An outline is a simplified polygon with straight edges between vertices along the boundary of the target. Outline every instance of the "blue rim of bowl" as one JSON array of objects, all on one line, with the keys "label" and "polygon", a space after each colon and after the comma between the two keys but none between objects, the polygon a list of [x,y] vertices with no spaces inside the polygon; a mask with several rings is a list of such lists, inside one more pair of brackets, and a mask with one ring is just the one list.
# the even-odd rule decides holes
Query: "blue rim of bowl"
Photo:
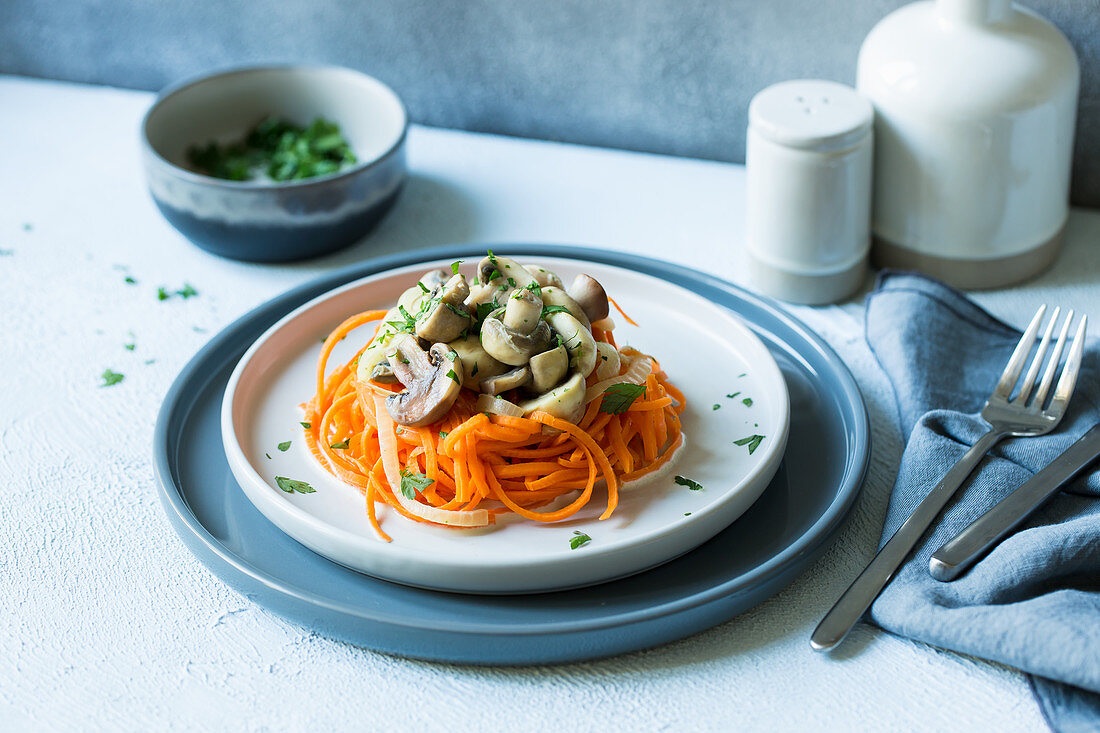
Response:
[{"label": "blue rim of bowl", "polygon": [[[731,595],[768,577],[780,575],[834,534],[846,518],[863,484],[871,454],[870,426],[866,406],[854,377],[834,350],[821,338],[772,299],[758,295],[711,275],[658,259],[579,246],[541,244],[485,243],[443,246],[384,256],[353,265],[299,285],[261,304],[222,329],[185,365],[167,392],[157,418],[153,441],[155,474],[161,500],[210,552],[228,565],[274,591],[312,605],[371,622],[436,632],[501,636],[525,636],[593,631],[653,619],[697,608]],[[472,257],[489,247],[523,256],[552,256],[592,261],[654,275],[684,288],[697,283],[724,292],[730,292],[769,314],[815,348],[817,354],[832,366],[847,404],[854,407],[853,443],[866,446],[861,464],[846,472],[844,482],[818,520],[774,557],[749,571],[706,590],[661,604],[588,621],[555,622],[504,628],[488,623],[452,621],[444,627],[437,624],[429,628],[398,615],[374,612],[351,604],[337,603],[284,581],[244,561],[216,540],[188,507],[173,480],[167,439],[171,420],[181,393],[205,359],[234,340],[235,332],[274,307],[303,297],[307,299],[360,278],[428,261]]]},{"label": "blue rim of bowl", "polygon": [[[402,99],[391,87],[375,77],[360,71],[338,65],[281,63],[232,66],[191,76],[163,88],[143,115],[140,127],[142,148],[155,160],[181,178],[197,184],[260,192],[308,187],[353,176],[383,163],[405,144],[409,127],[409,118],[407,109]],[[377,83],[391,94],[402,114],[402,126],[400,134],[392,145],[384,152],[368,161],[362,161],[349,168],[329,174],[296,181],[260,183],[233,181],[197,173],[172,162],[159,153],[149,141],[147,129],[151,115],[167,98],[190,87],[218,78],[239,74],[270,70],[292,70],[327,70],[349,72]]]}]

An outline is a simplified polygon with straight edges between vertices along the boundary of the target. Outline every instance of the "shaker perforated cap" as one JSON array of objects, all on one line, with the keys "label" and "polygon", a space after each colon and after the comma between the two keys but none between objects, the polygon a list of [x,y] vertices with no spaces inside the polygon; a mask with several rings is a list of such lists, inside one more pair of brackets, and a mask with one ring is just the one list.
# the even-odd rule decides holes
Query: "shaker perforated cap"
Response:
[{"label": "shaker perforated cap", "polygon": [[857,142],[870,131],[873,121],[873,109],[870,102],[849,86],[825,80],[793,80],[775,84],[756,94],[749,105],[749,127],[764,137],[782,146],[816,150],[842,149]]}]

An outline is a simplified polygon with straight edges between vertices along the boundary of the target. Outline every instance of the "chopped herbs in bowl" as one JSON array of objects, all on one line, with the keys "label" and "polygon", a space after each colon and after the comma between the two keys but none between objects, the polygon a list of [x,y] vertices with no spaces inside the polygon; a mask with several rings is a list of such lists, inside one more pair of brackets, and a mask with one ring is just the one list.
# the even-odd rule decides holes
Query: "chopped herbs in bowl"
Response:
[{"label": "chopped herbs in bowl", "polygon": [[259,178],[278,182],[307,179],[332,174],[356,163],[357,159],[338,124],[323,117],[317,117],[306,128],[285,119],[271,116],[263,120],[250,130],[241,141],[224,145],[211,141],[203,146],[191,146],[187,153],[187,160],[197,172],[225,180],[248,181]]},{"label": "chopped herbs in bowl", "polygon": [[253,262],[285,262],[324,255],[359,241],[372,230],[395,203],[407,177],[405,146],[408,123],[405,107],[394,92],[378,80],[354,70],[330,66],[289,65],[242,68],[187,81],[162,92],[142,122],[143,163],[150,193],[167,220],[194,244],[217,255]]}]

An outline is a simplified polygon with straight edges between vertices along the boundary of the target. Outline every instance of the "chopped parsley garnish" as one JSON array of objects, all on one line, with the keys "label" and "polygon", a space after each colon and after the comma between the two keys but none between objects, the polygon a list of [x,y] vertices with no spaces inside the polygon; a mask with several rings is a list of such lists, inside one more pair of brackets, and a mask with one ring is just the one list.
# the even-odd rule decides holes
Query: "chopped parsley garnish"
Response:
[{"label": "chopped parsley garnish", "polygon": [[277,476],[275,478],[279,488],[287,493],[295,493],[308,494],[315,493],[315,489],[306,482],[285,477]]},{"label": "chopped parsley garnish", "polygon": [[434,481],[422,473],[414,472],[407,468],[401,471],[401,477],[400,490],[403,495],[410,500],[414,500],[418,491],[423,491],[429,487]]},{"label": "chopped parsley garnish", "polygon": [[469,312],[463,308],[460,308],[452,304],[447,302],[442,303],[450,310],[456,314],[464,318],[469,318],[470,316]]},{"label": "chopped parsley garnish", "polygon": [[155,359],[150,358],[152,359],[148,359],[144,362],[146,365],[150,365],[154,363],[155,363]]},{"label": "chopped parsley garnish", "polygon": [[357,159],[337,124],[321,117],[316,117],[307,128],[283,119],[270,117],[257,124],[243,140],[224,145],[211,142],[204,146],[193,146],[188,151],[188,162],[200,173],[227,180],[246,181],[262,174],[274,181],[300,180],[334,173],[346,166],[356,163]]},{"label": "chopped parsley garnish", "polygon": [[731,394],[727,394],[726,397],[730,399],[733,399],[742,393],[739,391]]},{"label": "chopped parsley garnish", "polygon": [[172,296],[168,292],[165,287],[162,286],[157,288],[157,298],[160,302],[168,299]]},{"label": "chopped parsley garnish", "polygon": [[692,515],[692,512],[688,512],[684,513],[684,516],[687,517]]},{"label": "chopped parsley garnish", "polygon": [[497,306],[493,301],[488,303],[481,303],[477,305],[477,319],[479,322],[484,321]]},{"label": "chopped parsley garnish", "polygon": [[556,313],[564,312],[569,313],[570,312],[568,308],[564,306],[558,305],[550,305],[548,306],[544,306],[542,312],[542,317]]},{"label": "chopped parsley garnish", "polygon": [[183,288],[176,291],[176,294],[180,296],[185,299],[198,295],[198,291],[189,283],[185,283]]},{"label": "chopped parsley garnish", "polygon": [[116,372],[110,369],[106,369],[101,376],[103,383],[99,386],[106,387],[116,385],[120,383],[124,380],[124,375]]},{"label": "chopped parsley garnish", "polygon": [[744,373],[739,374],[738,377],[741,378],[745,377],[747,374],[747,372],[742,372]]},{"label": "chopped parsley garnish", "polygon": [[350,438],[346,438],[345,440],[331,444],[329,449],[347,449],[349,446]]},{"label": "chopped parsley garnish", "polygon": [[570,549],[573,550],[577,549],[591,542],[592,538],[588,535],[582,532],[575,530],[573,534],[574,536],[570,538]]},{"label": "chopped parsley garnish", "polygon": [[411,333],[415,330],[416,320],[403,305],[398,305],[398,311],[405,321],[386,321],[385,323],[392,326],[399,331],[406,331]]},{"label": "chopped parsley garnish", "polygon": [[300,422],[301,426],[306,429],[310,429],[311,428],[311,424],[312,423],[303,421],[304,422]]},{"label": "chopped parsley garnish", "polygon": [[123,345],[126,350],[130,351],[134,351],[136,347],[136,343],[130,342],[132,343],[127,343]]},{"label": "chopped parsley garnish", "polygon": [[446,439],[449,434],[447,431],[439,431],[439,434],[440,438]]},{"label": "chopped parsley garnish", "polygon": [[426,293],[430,292],[429,288],[422,282],[418,280],[417,284],[424,293]]},{"label": "chopped parsley garnish", "polygon": [[721,405],[717,403],[714,403],[712,407],[712,410],[717,410],[721,408]]},{"label": "chopped parsley garnish", "polygon": [[452,368],[451,370],[450,369],[446,374],[446,376],[456,382],[458,382],[459,381],[455,372]]},{"label": "chopped parsley garnish", "polygon": [[459,260],[451,263],[450,268],[453,275],[457,275],[459,273],[459,269],[460,265],[465,261],[463,260]]},{"label": "chopped parsley garnish", "polygon": [[479,364],[475,363],[471,372],[471,376],[476,376],[479,370]]},{"label": "chopped parsley garnish", "polygon": [[638,398],[644,394],[646,389],[645,385],[625,383],[618,383],[608,387],[604,392],[599,411],[611,414],[620,414],[626,411]]},{"label": "chopped parsley garnish", "polygon": [[28,232],[32,231],[33,227],[31,223],[24,223],[23,226],[23,230]]},{"label": "chopped parsley garnish", "polygon": [[674,482],[679,485],[684,486],[693,491],[698,491],[703,489],[702,485],[695,481],[679,475],[674,476]]},{"label": "chopped parsley garnish", "polygon": [[762,441],[766,436],[757,434],[753,434],[744,438],[734,441],[734,444],[740,446],[747,446],[750,455],[758,448]]},{"label": "chopped parsley garnish", "polygon": [[487,256],[490,262],[495,265],[497,264],[497,259],[490,248],[487,252]]},{"label": "chopped parsley garnish", "polygon": [[537,281],[533,281],[527,285],[526,289],[541,297],[541,286]]},{"label": "chopped parsley garnish", "polygon": [[453,351],[446,352],[446,357],[449,361],[454,362],[457,358],[457,353]]},{"label": "chopped parsley garnish", "polygon": [[124,283],[132,285],[137,284],[137,283],[136,279],[129,275],[124,278]]},{"label": "chopped parsley garnish", "polygon": [[514,278],[510,277],[507,278],[507,283],[508,283],[510,287],[514,288],[518,285],[517,284]]},{"label": "chopped parsley garnish", "polygon": [[744,398],[742,401],[743,404],[748,407],[752,407],[753,401],[751,398]]},{"label": "chopped parsley garnish", "polygon": [[284,441],[277,445],[278,450],[282,452],[286,452],[291,446],[291,441]]},{"label": "chopped parsley garnish", "polygon": [[265,455],[267,458],[267,459],[271,460],[272,457],[271,456],[269,453],[265,453]]},{"label": "chopped parsley garnish", "polygon": [[495,269],[487,276],[486,280],[486,284],[496,279],[501,277],[501,273]]}]

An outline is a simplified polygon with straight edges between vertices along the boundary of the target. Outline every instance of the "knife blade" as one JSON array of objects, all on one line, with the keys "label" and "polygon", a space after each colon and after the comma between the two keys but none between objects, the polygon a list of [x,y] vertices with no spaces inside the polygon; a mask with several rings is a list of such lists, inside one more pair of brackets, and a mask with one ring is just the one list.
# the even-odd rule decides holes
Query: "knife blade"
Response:
[{"label": "knife blade", "polygon": [[929,562],[929,571],[933,578],[944,582],[953,580],[970,568],[976,561],[1017,527],[1063,485],[1074,478],[1100,456],[1100,424],[1092,428],[1048,465],[974,521],[934,553]]}]

